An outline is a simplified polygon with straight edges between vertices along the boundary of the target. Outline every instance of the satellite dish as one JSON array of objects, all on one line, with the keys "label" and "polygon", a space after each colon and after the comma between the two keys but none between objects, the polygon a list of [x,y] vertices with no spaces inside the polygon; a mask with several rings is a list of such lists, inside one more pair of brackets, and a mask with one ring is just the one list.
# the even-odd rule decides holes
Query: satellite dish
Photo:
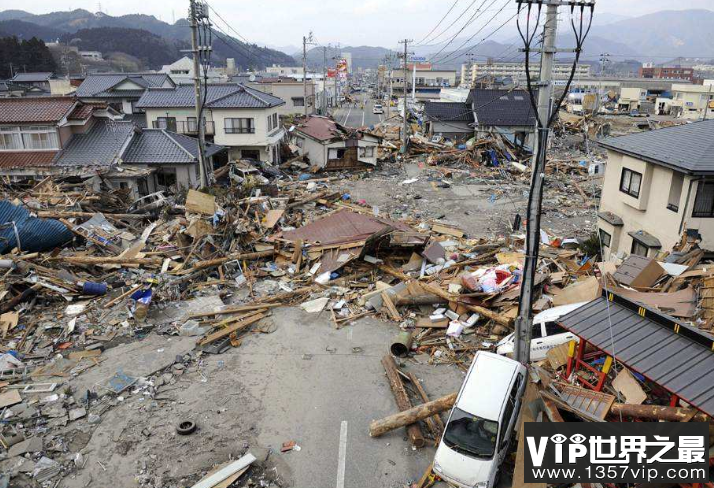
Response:
[{"label": "satellite dish", "polygon": [[251,74],[249,77],[249,81],[252,82],[253,82],[257,79],[256,78],[255,74]]}]

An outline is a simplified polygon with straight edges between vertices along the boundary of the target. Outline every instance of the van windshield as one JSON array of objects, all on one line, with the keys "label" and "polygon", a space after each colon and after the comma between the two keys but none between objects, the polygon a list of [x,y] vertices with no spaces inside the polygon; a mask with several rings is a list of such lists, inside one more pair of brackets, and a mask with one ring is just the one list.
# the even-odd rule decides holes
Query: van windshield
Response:
[{"label": "van windshield", "polygon": [[451,417],[445,430],[443,439],[445,444],[450,448],[467,456],[479,458],[490,458],[494,456],[497,439],[498,427],[498,422],[477,417],[455,407]]}]

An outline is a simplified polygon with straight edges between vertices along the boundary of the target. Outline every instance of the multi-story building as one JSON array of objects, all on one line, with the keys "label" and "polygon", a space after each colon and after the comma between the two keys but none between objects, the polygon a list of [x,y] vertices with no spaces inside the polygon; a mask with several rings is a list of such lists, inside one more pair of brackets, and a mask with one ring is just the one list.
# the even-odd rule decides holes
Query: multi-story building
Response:
[{"label": "multi-story building", "polygon": [[[308,114],[315,114],[315,108],[316,80],[309,79],[306,85],[289,77],[264,77],[251,82],[250,81],[246,84],[251,87],[279,98],[285,101],[285,104],[278,107],[278,112],[281,117],[296,115],[304,115],[305,105],[308,104]],[[305,86],[307,89],[307,102],[305,99]]]},{"label": "multi-story building", "polygon": [[667,67],[656,67],[651,65],[645,65],[639,68],[639,77],[644,78],[666,79],[681,80],[687,80],[691,82],[694,80],[694,68],[689,68],[677,66]]},{"label": "multi-story building", "polygon": [[619,255],[634,254],[653,257],[660,251],[668,251],[686,234],[701,241],[701,248],[714,250],[714,155],[709,148],[714,135],[714,119],[606,139],[599,142],[609,153],[600,202],[598,225],[606,260],[613,254]]},{"label": "multi-story building", "polygon": [[[413,64],[407,64],[408,71],[406,84],[408,96],[412,90],[415,85],[415,94],[417,100],[439,100],[441,89],[445,87],[452,87],[456,86],[456,70],[447,70],[437,69],[428,64],[416,64],[416,72]],[[392,91],[394,96],[399,97],[404,96],[404,69],[392,69]]]},{"label": "multi-story building", "polygon": [[[462,66],[460,83],[470,87],[473,81],[484,75],[496,78],[509,77],[515,80],[522,81],[526,80],[526,76],[525,63],[519,62],[487,62],[465,63]],[[572,63],[554,63],[552,75],[554,80],[566,80],[570,76],[572,69]],[[577,64],[574,77],[586,77],[590,75],[590,66],[585,64]],[[533,79],[539,78],[540,64],[536,62],[529,64],[529,72]]]},{"label": "multi-story building", "polygon": [[[204,121],[206,137],[215,143],[228,148],[228,159],[246,158],[279,163],[279,143],[285,133],[279,120],[279,108],[285,104],[284,100],[274,96],[246,86],[234,83],[207,84]],[[149,88],[135,105],[146,113],[146,127],[166,129],[170,131],[186,134],[198,134],[198,126],[195,109],[195,98],[194,87],[190,85],[181,85],[170,88]]]},{"label": "multi-story building", "polygon": [[672,101],[670,107],[670,114],[686,119],[695,120],[705,119],[706,115],[712,116],[714,111],[714,80],[705,80],[703,85],[697,85],[675,84],[672,87]]},{"label": "multi-story building", "polygon": [[290,76],[298,75],[302,76],[303,72],[303,67],[301,66],[287,67],[275,64],[265,69],[265,73],[269,76],[273,77]]},{"label": "multi-story building", "polygon": [[[70,97],[27,97],[0,100],[0,176],[16,179],[42,177],[46,175],[76,176],[88,178],[94,175],[102,175],[101,182],[111,187],[128,189],[135,198],[160,190],[196,187],[198,180],[198,140],[161,129],[141,129],[104,103],[86,103]],[[209,166],[213,164],[213,157],[225,148],[208,143],[204,155]]]}]

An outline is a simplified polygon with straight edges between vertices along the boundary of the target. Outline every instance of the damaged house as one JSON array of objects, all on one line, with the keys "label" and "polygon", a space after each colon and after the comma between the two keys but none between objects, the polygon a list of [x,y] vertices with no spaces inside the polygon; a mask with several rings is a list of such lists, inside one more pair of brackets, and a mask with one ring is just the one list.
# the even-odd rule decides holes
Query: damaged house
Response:
[{"label": "damaged house", "polygon": [[343,127],[330,118],[322,116],[310,116],[291,128],[291,141],[294,145],[298,154],[308,160],[314,168],[333,170],[362,167],[366,165],[376,166],[379,146],[382,140],[379,136],[360,130]]},{"label": "damaged house", "polygon": [[[117,112],[104,104],[82,102],[70,97],[0,99],[0,174],[14,179],[37,178],[54,175],[85,178],[96,176],[109,187],[129,189],[135,198],[169,188],[189,188],[195,186],[198,180],[197,140],[186,136],[161,129],[142,129],[129,120],[123,120]],[[212,158],[224,150],[222,146],[207,144],[206,156],[209,164],[213,164]]]},{"label": "damaged house", "polygon": [[714,249],[714,142],[714,119],[655,130],[605,139],[599,142],[609,153],[598,218],[598,226],[605,256],[633,254],[652,257],[662,250],[671,249],[673,245],[681,240],[685,232],[690,239],[699,239],[701,248]]},{"label": "damaged house", "polygon": [[[535,141],[535,129],[536,125],[535,112],[532,106],[527,90],[503,89],[499,90],[485,89],[471,89],[466,103],[471,105],[477,139],[485,138],[490,132],[497,132],[509,139],[515,146],[533,148]],[[537,93],[533,96],[537,98]]]},{"label": "damaged house", "polygon": [[426,101],[424,104],[424,112],[425,132],[431,137],[440,136],[446,139],[455,140],[465,140],[473,137],[474,133],[473,123],[474,121],[474,115],[470,104],[459,102],[448,102]]}]

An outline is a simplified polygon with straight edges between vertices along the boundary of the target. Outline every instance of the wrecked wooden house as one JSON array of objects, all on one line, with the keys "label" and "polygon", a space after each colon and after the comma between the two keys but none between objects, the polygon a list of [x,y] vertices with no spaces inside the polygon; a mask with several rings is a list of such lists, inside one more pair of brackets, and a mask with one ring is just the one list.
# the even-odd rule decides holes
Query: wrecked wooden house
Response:
[{"label": "wrecked wooden house", "polygon": [[318,169],[337,170],[357,168],[377,165],[378,148],[382,140],[381,137],[359,129],[355,130],[344,127],[329,117],[319,116],[311,116],[305,119],[301,119],[290,131],[290,138],[298,155],[309,161],[313,168]]}]

